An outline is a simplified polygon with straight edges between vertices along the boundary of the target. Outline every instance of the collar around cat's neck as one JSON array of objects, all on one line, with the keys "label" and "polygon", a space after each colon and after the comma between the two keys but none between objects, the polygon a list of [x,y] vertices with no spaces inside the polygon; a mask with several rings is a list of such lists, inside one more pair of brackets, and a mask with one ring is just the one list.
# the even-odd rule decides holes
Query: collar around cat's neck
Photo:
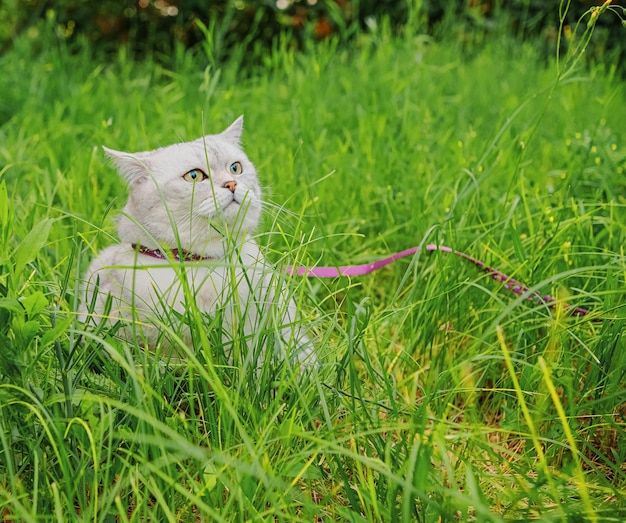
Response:
[{"label": "collar around cat's neck", "polygon": [[[171,249],[169,252],[170,256],[178,261],[202,261],[215,259],[209,256],[203,256],[189,252],[183,249]],[[133,243],[132,247],[136,252],[162,260],[168,260],[169,258],[162,249],[150,249],[144,246]]]}]

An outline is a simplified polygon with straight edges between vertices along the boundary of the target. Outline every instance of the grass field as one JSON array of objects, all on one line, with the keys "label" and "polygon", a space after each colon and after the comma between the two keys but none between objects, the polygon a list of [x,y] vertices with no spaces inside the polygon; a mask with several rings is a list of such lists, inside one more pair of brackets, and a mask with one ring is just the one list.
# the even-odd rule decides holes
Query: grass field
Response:
[{"label": "grass field", "polygon": [[[171,71],[150,60],[135,64],[122,53],[105,66],[86,48],[71,52],[51,38],[39,50],[25,39],[0,58],[0,264],[0,513],[5,521],[623,521],[626,517],[626,327],[626,238],[626,88],[611,64],[548,58],[536,44],[488,38],[477,47],[410,34],[393,37],[383,28],[345,50],[330,41],[301,54],[279,44],[266,58],[265,69],[246,76],[233,64],[211,71],[201,57],[180,56]],[[120,342],[113,331],[85,332],[75,319],[80,278],[95,251],[116,241],[113,217],[125,201],[126,189],[99,147],[140,151],[220,131],[239,114],[245,114],[244,145],[260,174],[268,203],[260,238],[277,266],[292,263],[329,265],[363,263],[421,243],[441,243],[470,254],[558,300],[555,308],[516,296],[460,258],[440,253],[415,255],[369,276],[331,280],[289,280],[324,363],[319,375],[302,378],[283,368],[250,373],[199,352],[175,368],[165,368],[138,347]],[[591,316],[573,317],[566,304],[591,309]]]}]

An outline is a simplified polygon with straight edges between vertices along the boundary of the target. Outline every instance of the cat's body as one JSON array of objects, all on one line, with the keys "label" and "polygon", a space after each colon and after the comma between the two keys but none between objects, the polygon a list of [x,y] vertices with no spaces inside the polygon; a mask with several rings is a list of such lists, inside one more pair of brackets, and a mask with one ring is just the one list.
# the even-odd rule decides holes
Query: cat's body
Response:
[{"label": "cat's body", "polygon": [[251,234],[257,227],[261,213],[261,193],[255,169],[239,145],[243,121],[240,117],[222,133],[148,152],[131,154],[105,149],[129,184],[129,199],[119,220],[118,230],[121,243],[104,249],[91,264],[87,272],[81,316],[97,323],[104,320],[122,322],[119,334],[128,339],[136,338],[151,350],[174,351],[178,337],[189,347],[192,342],[190,328],[183,320],[193,301],[200,313],[210,316],[222,315],[223,342],[227,344],[242,334],[249,346],[257,346],[268,333],[278,334],[278,345],[296,361],[313,360],[311,343],[296,325],[296,306],[292,300],[284,297],[284,289],[266,262]]}]

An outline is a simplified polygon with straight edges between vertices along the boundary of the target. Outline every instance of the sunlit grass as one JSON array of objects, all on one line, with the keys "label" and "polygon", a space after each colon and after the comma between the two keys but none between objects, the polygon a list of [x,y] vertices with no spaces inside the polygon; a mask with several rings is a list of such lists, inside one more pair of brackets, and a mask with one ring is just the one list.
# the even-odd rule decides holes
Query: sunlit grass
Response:
[{"label": "sunlit grass", "polygon": [[[110,66],[95,63],[86,49],[73,54],[53,45],[36,57],[18,45],[3,58],[1,84],[13,98],[10,120],[0,126],[0,349],[0,513],[6,520],[229,521],[386,521],[623,520],[626,482],[624,301],[626,214],[624,122],[626,118],[624,86],[604,64],[581,66],[562,78],[553,61],[543,59],[534,45],[504,40],[488,42],[472,53],[451,41],[435,42],[421,36],[392,38],[382,30],[349,52],[329,43],[302,55],[283,47],[267,57],[265,72],[245,79],[226,64],[222,71],[198,66],[191,58],[173,71],[120,58]],[[244,145],[259,171],[269,205],[259,238],[276,264],[360,264],[423,242],[444,243],[481,259],[542,293],[557,297],[556,309],[514,295],[461,259],[442,253],[421,253],[370,276],[338,280],[292,279],[290,284],[324,362],[320,373],[303,377],[269,362],[258,372],[220,350],[221,338],[206,318],[192,317],[198,349],[170,368],[106,328],[88,332],[74,321],[81,276],[94,252],[116,240],[113,216],[123,205],[126,189],[98,147],[102,144],[124,150],[144,150],[218,131],[242,112],[245,116]],[[565,303],[593,310],[592,317],[570,317]],[[9,89],[19,72],[24,90]]]}]

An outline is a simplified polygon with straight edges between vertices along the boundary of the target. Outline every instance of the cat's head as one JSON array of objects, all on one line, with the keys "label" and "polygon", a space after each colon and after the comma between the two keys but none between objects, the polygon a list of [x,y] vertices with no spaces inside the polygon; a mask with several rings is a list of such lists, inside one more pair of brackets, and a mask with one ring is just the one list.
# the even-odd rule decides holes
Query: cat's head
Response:
[{"label": "cat's head", "polygon": [[223,252],[223,240],[225,235],[241,236],[257,228],[261,213],[261,192],[254,166],[243,151],[240,141],[244,119],[241,115],[222,133],[203,137],[194,141],[172,145],[148,152],[126,153],[104,148],[105,152],[115,163],[121,175],[127,180],[130,190],[129,198],[119,222],[119,234],[122,242],[141,244],[151,249],[164,245],[173,248],[181,247],[186,250],[204,256],[220,256]]}]

